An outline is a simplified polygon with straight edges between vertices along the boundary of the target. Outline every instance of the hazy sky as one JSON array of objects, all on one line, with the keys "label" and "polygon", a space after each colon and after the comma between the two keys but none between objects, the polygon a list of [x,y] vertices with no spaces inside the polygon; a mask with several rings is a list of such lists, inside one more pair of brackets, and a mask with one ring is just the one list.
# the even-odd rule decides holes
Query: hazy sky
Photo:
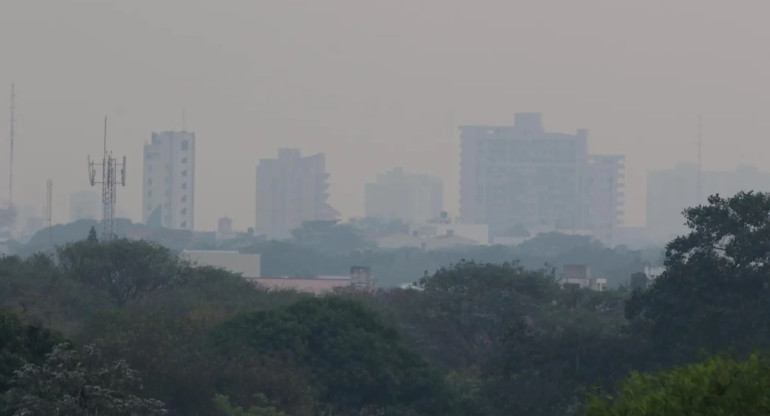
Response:
[{"label": "hazy sky", "polygon": [[[128,156],[128,186],[118,193],[119,208],[141,221],[141,148],[153,130],[180,129],[182,108],[187,109],[187,127],[197,133],[196,227],[213,230],[218,216],[230,215],[241,230],[254,224],[255,167],[259,158],[273,157],[279,147],[300,146],[305,154],[325,150],[331,178],[331,203],[347,217],[363,213],[363,184],[396,165],[445,178],[446,207],[454,214],[458,208],[458,124],[512,124],[514,112],[542,111],[547,130],[568,132],[587,127],[591,152],[627,155],[627,224],[644,224],[645,172],[696,159],[696,114],[704,114],[704,162],[707,169],[731,169],[746,162],[767,171],[770,133],[770,27],[766,21],[770,11],[768,0],[499,0],[274,0],[175,0],[0,0],[0,104],[6,109],[12,81],[18,90],[17,202],[43,207],[46,178],[54,178],[54,221],[68,221],[69,193],[87,187],[86,155],[100,155],[103,114],[110,114],[110,144],[116,154]],[[0,161],[7,166],[8,116],[5,109],[0,117]],[[0,195],[7,195],[7,167],[0,170]]]}]

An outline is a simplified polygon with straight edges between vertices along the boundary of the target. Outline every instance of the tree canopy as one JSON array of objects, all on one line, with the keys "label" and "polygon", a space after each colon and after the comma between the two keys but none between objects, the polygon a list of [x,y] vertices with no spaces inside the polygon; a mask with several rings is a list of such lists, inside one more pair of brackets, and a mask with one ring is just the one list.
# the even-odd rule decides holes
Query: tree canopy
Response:
[{"label": "tree canopy", "polygon": [[689,365],[668,371],[651,374],[634,373],[624,381],[616,395],[594,395],[589,403],[585,416],[645,416],[649,415],[662,416],[717,416],[728,415],[757,416],[770,414],[770,364],[766,357],[753,354],[744,361],[735,361],[717,357],[711,358],[703,362]]}]

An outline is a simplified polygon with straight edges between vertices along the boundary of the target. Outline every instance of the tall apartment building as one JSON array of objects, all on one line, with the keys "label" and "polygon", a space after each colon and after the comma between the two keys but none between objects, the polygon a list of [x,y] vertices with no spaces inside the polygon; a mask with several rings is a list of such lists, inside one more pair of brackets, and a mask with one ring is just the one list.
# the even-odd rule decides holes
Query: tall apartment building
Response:
[{"label": "tall apartment building", "polygon": [[589,155],[587,150],[588,130],[579,130],[574,134],[553,133],[544,131],[539,113],[523,113],[515,115],[514,126],[461,126],[460,203],[460,221],[467,223],[487,223],[493,236],[507,236],[519,234],[524,230],[533,233],[540,231],[554,231],[571,232],[587,230],[607,244],[612,244],[612,230],[622,223],[624,157]]},{"label": "tall apartment building", "polygon": [[102,219],[102,214],[101,195],[99,191],[93,190],[84,190],[70,194],[70,221],[72,222],[84,219],[96,220],[98,221]]},{"label": "tall apartment building", "polygon": [[678,164],[675,168],[667,170],[653,171],[648,172],[647,181],[647,232],[654,241],[660,243],[666,243],[675,237],[687,233],[683,212],[686,208],[705,204],[709,195],[718,194],[723,197],[730,197],[741,191],[757,191],[766,192],[770,191],[770,173],[760,171],[754,166],[742,166],[733,171],[700,171],[700,187],[698,183],[699,170],[697,164]]},{"label": "tall apartment building", "polygon": [[256,211],[255,234],[277,239],[284,239],[291,236],[291,231],[299,227],[304,221],[327,220],[338,219],[339,213],[328,204],[328,174],[325,168],[325,155],[321,153],[310,156],[302,157],[299,149],[279,149],[277,159],[262,159],[257,167],[256,178]]},{"label": "tall apartment building", "polygon": [[165,131],[158,133],[152,132],[151,142],[144,145],[143,191],[143,221],[149,226],[160,226],[172,229],[182,229],[193,230],[194,226],[195,152],[195,133],[186,131]]},{"label": "tall apartment building", "polygon": [[443,210],[443,182],[438,178],[422,174],[405,173],[402,168],[396,168],[384,174],[378,175],[376,181],[365,185],[365,216],[389,219],[399,219],[409,223],[419,223],[438,218]]}]

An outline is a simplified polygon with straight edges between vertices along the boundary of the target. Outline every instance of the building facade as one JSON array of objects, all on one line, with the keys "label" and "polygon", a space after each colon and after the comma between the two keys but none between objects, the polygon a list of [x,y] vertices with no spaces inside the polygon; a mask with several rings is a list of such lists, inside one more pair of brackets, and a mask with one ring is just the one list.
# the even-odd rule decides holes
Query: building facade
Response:
[{"label": "building facade", "polygon": [[544,131],[539,113],[516,114],[514,126],[461,126],[460,201],[460,221],[466,223],[488,223],[493,238],[526,234],[536,230],[575,232],[587,230],[606,244],[612,244],[612,230],[622,223],[624,157],[588,155],[588,130],[579,130],[574,134],[553,133]]},{"label": "building facade", "polygon": [[396,168],[387,173],[378,175],[376,182],[365,184],[365,217],[382,218],[390,220],[398,219],[408,223],[419,223],[438,218],[443,210],[443,182],[438,178],[422,174],[405,173],[402,168]]},{"label": "building facade", "polygon": [[85,190],[81,191],[75,192],[70,195],[70,221],[72,222],[85,219],[94,220],[101,220],[102,214],[101,195],[99,191],[93,190]]},{"label": "building facade", "polygon": [[754,166],[742,166],[733,171],[699,171],[698,165],[683,163],[672,169],[648,172],[647,181],[647,233],[656,243],[663,244],[678,236],[687,232],[683,211],[687,208],[705,204],[709,195],[718,194],[722,197],[731,197],[741,191],[770,191],[770,173],[760,171]]},{"label": "building facade", "polygon": [[302,157],[299,149],[279,149],[278,157],[274,159],[262,159],[257,167],[256,178],[256,208],[255,235],[262,235],[274,239],[283,239],[291,237],[291,231],[299,227],[304,221],[335,220],[340,214],[328,204],[328,174],[325,167],[325,155],[321,153],[310,156]]},{"label": "building facade", "polygon": [[152,133],[151,142],[144,145],[143,188],[143,220],[146,225],[176,229],[194,230],[195,146],[195,133],[186,131],[165,131],[158,133]]}]

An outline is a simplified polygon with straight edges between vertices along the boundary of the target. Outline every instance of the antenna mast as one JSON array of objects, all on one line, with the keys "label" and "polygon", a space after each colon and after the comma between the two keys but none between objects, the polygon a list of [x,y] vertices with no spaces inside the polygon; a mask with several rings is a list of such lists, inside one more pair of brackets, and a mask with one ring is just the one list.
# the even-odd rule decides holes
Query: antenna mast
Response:
[{"label": "antenna mast", "polygon": [[[96,163],[88,158],[89,181],[92,187],[98,184],[102,184],[102,202],[103,208],[102,231],[102,241],[110,241],[115,238],[114,227],[114,223],[116,200],[118,169],[120,167],[120,182],[121,186],[125,186],[126,182],[126,156],[123,157],[122,163],[118,163],[117,161],[107,149],[107,116],[105,116],[104,123],[104,150],[102,163]],[[96,181],[96,166],[102,167],[102,176],[101,181]]]},{"label": "antenna mast", "polygon": [[49,245],[53,248],[52,237],[52,190],[53,184],[51,179],[47,179],[46,200],[46,218],[48,225],[48,229]]},{"label": "antenna mast", "polygon": [[702,193],[702,140],[703,132],[702,119],[702,115],[698,114],[697,135],[697,162],[696,203],[701,205]]},{"label": "antenna mast", "polygon": [[11,87],[10,106],[10,138],[9,171],[9,203],[12,207],[13,203],[13,176],[14,154],[15,128],[16,119],[15,116],[15,83],[12,83]]}]

